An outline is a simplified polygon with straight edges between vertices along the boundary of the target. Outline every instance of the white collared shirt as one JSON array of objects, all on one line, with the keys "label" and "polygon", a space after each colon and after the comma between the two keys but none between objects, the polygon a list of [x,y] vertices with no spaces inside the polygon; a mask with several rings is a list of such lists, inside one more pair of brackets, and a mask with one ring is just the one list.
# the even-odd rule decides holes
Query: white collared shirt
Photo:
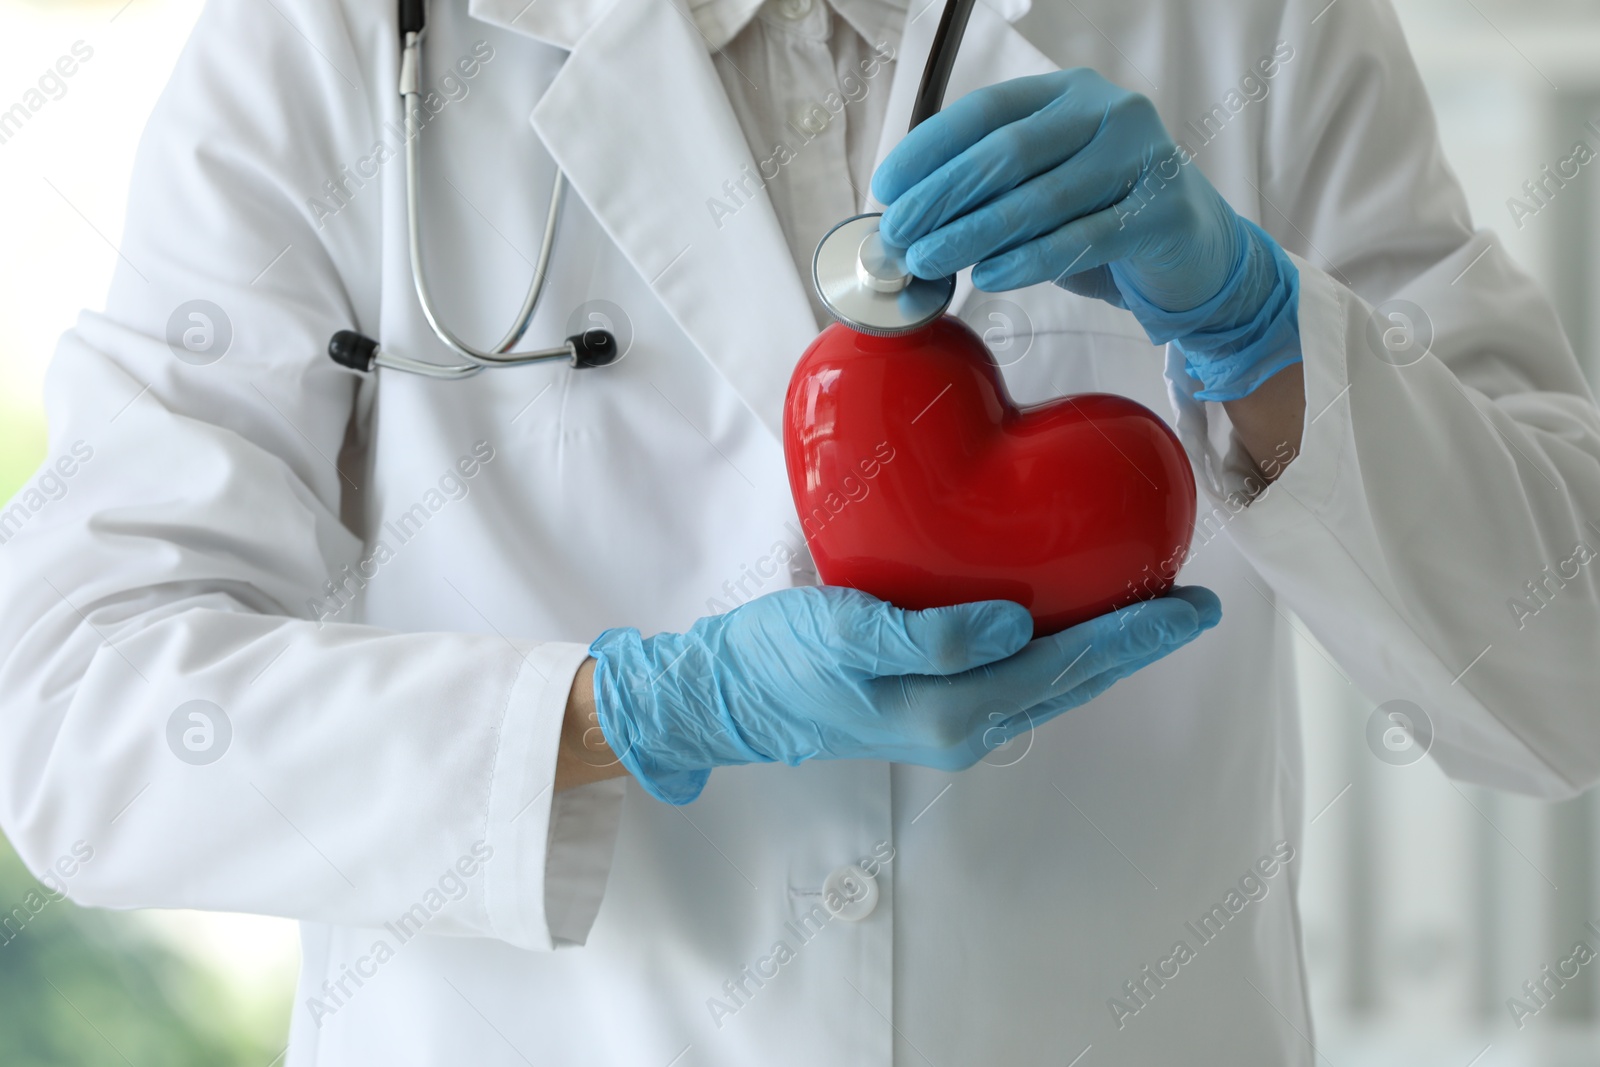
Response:
[{"label": "white collared shirt", "polygon": [[713,0],[692,9],[696,23],[714,51],[713,60],[751,152],[755,170],[720,192],[728,210],[735,211],[764,190],[774,209],[820,325],[830,321],[810,286],[812,254],[823,235],[839,222],[866,209],[875,154],[878,147],[906,7],[904,0]]}]

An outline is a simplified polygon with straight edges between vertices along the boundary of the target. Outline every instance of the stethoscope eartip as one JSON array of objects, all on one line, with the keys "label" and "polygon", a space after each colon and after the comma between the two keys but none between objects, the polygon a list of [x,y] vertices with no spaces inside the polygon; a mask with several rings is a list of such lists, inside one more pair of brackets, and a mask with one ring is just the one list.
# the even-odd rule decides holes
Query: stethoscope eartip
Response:
[{"label": "stethoscope eartip", "polygon": [[615,362],[619,357],[618,347],[615,339],[610,331],[596,328],[567,338],[573,352],[573,366],[579,368],[590,368],[607,366]]}]

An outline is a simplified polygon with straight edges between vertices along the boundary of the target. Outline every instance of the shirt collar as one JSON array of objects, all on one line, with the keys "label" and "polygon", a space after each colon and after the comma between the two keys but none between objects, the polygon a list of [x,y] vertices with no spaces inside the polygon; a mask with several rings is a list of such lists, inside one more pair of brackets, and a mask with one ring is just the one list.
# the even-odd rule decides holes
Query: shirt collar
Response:
[{"label": "shirt collar", "polygon": [[[484,21],[526,34],[569,51],[584,34],[613,4],[612,0],[469,0],[469,15]],[[764,0],[663,0],[672,3],[696,24],[711,50],[723,48],[754,17]],[[815,0],[827,3],[871,44],[885,42],[897,47],[909,0]],[[1028,12],[1032,0],[981,0],[1011,22]],[[939,0],[917,0],[918,4],[938,5]]]},{"label": "shirt collar", "polygon": [[829,0],[835,11],[856,30],[869,45],[887,44],[897,52],[906,17],[909,0]]},{"label": "shirt collar", "polygon": [[722,49],[747,25],[763,5],[764,0],[673,0],[681,9],[687,7],[696,25],[712,50]]},{"label": "shirt collar", "polygon": [[[812,0],[816,3],[826,3],[834,15],[842,18],[870,44],[887,43],[892,46],[897,42],[905,17],[909,0]],[[697,24],[713,49],[722,48],[743,30],[764,5],[764,0],[683,0],[688,3]]]}]

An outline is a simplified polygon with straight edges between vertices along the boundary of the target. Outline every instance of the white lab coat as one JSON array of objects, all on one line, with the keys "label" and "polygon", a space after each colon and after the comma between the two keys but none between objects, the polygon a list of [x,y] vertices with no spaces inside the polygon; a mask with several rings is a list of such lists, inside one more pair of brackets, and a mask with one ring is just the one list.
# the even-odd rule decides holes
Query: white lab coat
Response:
[{"label": "white lab coat", "polygon": [[[1033,349],[1006,371],[1018,399],[1113,389],[1175,416],[1207,502],[1185,581],[1214,586],[1227,608],[1219,630],[965,775],[863,762],[717,770],[701,800],[679,811],[620,780],[552,797],[554,749],[565,697],[591,637],[614,624],[660,631],[789,583],[794,520],[776,434],[789,369],[817,329],[775,218],[762,198],[717,223],[706,203],[751,160],[700,36],[663,0],[433,2],[426,84],[491,49],[424,132],[427,263],[447,320],[480,345],[499,338],[529,276],[555,159],[572,178],[552,279],[529,338],[544,345],[584,327],[597,299],[624,310],[633,340],[625,360],[601,372],[544,365],[445,384],[386,372],[365,383],[323,355],[330,333],[355,325],[410,356],[442,358],[410,289],[396,135],[396,32],[388,0],[213,0],[146,132],[110,304],[66,334],[47,382],[52,457],[92,452],[0,529],[0,824],[36,871],[85,842],[94,853],[65,884],[83,904],[227,909],[303,919],[305,952],[289,1064],[956,1065],[1082,1063],[1312,1063],[1294,894],[1303,840],[1300,739],[1289,658],[1301,624],[1374,702],[1410,699],[1432,717],[1435,757],[1458,778],[1561,797],[1600,777],[1593,566],[1581,565],[1532,617],[1507,605],[1598,538],[1600,421],[1548,303],[1488,234],[1473,234],[1391,9],[1382,1],[1170,0],[978,5],[951,91],[1079,63],[1154,97],[1175,135],[1219,105],[1198,163],[1232,202],[1301,257],[1308,424],[1301,458],[1248,509],[1224,501],[1244,480],[1225,419],[1122,312],[1046,287],[1008,296],[1032,318]],[[1368,302],[1399,294],[1426,308],[1437,332],[1431,355],[1402,369],[1367,344]],[[174,358],[168,316],[195,298],[225,310],[232,347],[206,367]],[[877,868],[878,905],[863,921],[810,919],[829,873],[858,860]],[[209,765],[176,758],[168,720],[193,699],[224,709],[232,740]],[[884,150],[903,127],[937,15],[910,19],[891,86]],[[1293,48],[1261,100],[1229,95],[1281,41]],[[328,582],[349,563],[365,577],[361,599],[326,618]],[[961,309],[1004,346],[1008,321],[963,284]]]}]

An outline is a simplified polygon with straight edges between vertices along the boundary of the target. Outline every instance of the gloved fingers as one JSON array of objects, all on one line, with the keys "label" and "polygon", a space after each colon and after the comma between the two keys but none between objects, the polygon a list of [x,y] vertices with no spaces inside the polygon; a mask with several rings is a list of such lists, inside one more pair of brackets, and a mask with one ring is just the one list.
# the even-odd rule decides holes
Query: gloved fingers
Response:
[{"label": "gloved fingers", "polygon": [[1042,707],[1050,709],[1052,704],[1057,706],[1055,710],[1042,712],[1035,710],[1034,717],[1046,721],[1065,711],[1088,703],[1108,690],[1118,682],[1129,677],[1167,657],[1194,641],[1210,627],[1202,627],[1186,637],[1163,645],[1155,651],[1139,659],[1128,661],[1087,680],[1071,691]]},{"label": "gloved fingers", "polygon": [[1022,288],[1043,282],[1053,282],[1119,261],[1139,247],[1138,237],[1123,224],[1118,205],[1077,219],[1052,232],[976,264],[971,275],[975,287],[982,291],[997,292]]},{"label": "gloved fingers", "polygon": [[895,707],[895,718],[906,719],[925,733],[939,764],[966,768],[1006,742],[1095,697],[1119,680],[1183,646],[1219,620],[1220,604],[1207,589],[1179,589],[1172,595],[1096,619],[1050,638],[1034,641],[1018,655],[951,678],[913,677],[874,680],[874,704]]},{"label": "gloved fingers", "polygon": [[1012,716],[1001,723],[988,727],[983,738],[985,747],[991,749],[1043,726],[1059,716],[1086,704],[1110,689],[1117,683],[1163,659],[1190,643],[1204,632],[1203,628],[1179,640],[1162,645],[1153,652],[1138,659],[1120,664],[1082,682],[1072,690]]},{"label": "gloved fingers", "polygon": [[[1205,586],[1174,586],[1164,595],[1165,599],[1182,599],[1189,603],[1197,612],[1202,630],[1211,629],[1220,623],[1223,613],[1221,601],[1215,592]],[[1132,612],[1137,610],[1138,605],[1122,610]]]},{"label": "gloved fingers", "polygon": [[1108,266],[1101,266],[1090,270],[1082,271],[1055,280],[1055,284],[1078,295],[1091,299],[1100,300],[1126,310],[1127,304]]},{"label": "gloved fingers", "polygon": [[1031,709],[1073,689],[1101,673],[1154,654],[1165,645],[1190,639],[1201,630],[1201,613],[1184,597],[1164,597],[1139,606],[1138,615],[1128,614],[1136,609],[1109,614],[1049,637],[1033,641],[1014,656],[948,680],[948,685],[917,687],[916,700],[961,714],[1000,711],[1007,717]]},{"label": "gloved fingers", "polygon": [[[1214,592],[1204,586],[1174,587],[1162,598],[1129,607],[1111,616],[1124,628],[1133,628],[1149,624],[1140,620],[1142,610],[1151,605],[1174,601],[1186,602],[1195,612],[1196,628],[1161,642],[1155,650],[1141,656],[1135,656],[1116,664],[1088,679],[1054,700],[1064,710],[1087,703],[1107,690],[1118,681],[1130,676],[1173,653],[1220,623],[1222,615],[1221,602]],[[1162,632],[1170,632],[1165,621],[1159,621],[1156,627]]]},{"label": "gloved fingers", "polygon": [[837,653],[842,665],[876,677],[915,675],[943,676],[961,674],[994,662],[1008,659],[1027,646],[1032,636],[1032,618],[1021,605],[1005,601],[990,601],[919,611],[907,611],[879,601],[872,609],[842,612],[836,622],[838,641]]},{"label": "gloved fingers", "polygon": [[1048,649],[1045,658],[1062,665],[1033,703],[1039,703],[1071,691],[1090,679],[1131,662],[1137,662],[1160,651],[1164,646],[1190,640],[1205,628],[1200,610],[1187,598],[1169,596],[1142,603],[1100,617],[1034,644]]},{"label": "gloved fingers", "polygon": [[[1208,588],[1174,586],[1164,598],[1132,606],[1102,619],[1114,621],[1118,627],[1144,626],[1153,633],[1170,632],[1174,635],[1168,640],[1158,640],[1150,650],[1110,664],[1097,673],[1086,676],[1081,671],[1076,673],[1075,684],[1064,692],[1013,715],[997,728],[1006,740],[1044,724],[1064,712],[1085,704],[1107,690],[1118,681],[1130,676],[1173,653],[1219,623],[1222,616],[1221,600]],[[1152,629],[1147,621],[1139,623],[1143,608],[1173,600],[1185,602],[1195,611],[1195,626],[1191,630],[1181,626],[1168,632],[1165,619]]]},{"label": "gloved fingers", "polygon": [[[1081,155],[1092,165],[1107,153],[1091,151],[1102,128],[1103,110],[1096,108],[1088,109],[1074,97],[1058,97],[1039,111],[992,132],[902,194],[887,208],[880,226],[887,242],[906,248],[1003,195],[1026,185]],[[1060,217],[1047,193],[1029,204],[1030,214]],[[1124,161],[1123,171],[1130,162],[1137,171],[1137,161]]]},{"label": "gloved fingers", "polygon": [[1016,79],[979,89],[959,99],[909,132],[884,160],[872,178],[872,193],[880,202],[891,205],[907,191],[1001,126],[1006,126],[1040,110],[1061,94],[1065,81],[1063,72]]},{"label": "gloved fingers", "polygon": [[907,252],[908,267],[919,277],[940,278],[1013,249],[1120,201],[1139,176],[1139,161],[1114,157],[1111,153],[1089,149],[985,203],[981,201],[912,244]]},{"label": "gloved fingers", "polygon": [[1091,625],[1102,627],[1099,637],[1109,651],[1093,671],[1079,673],[1066,690],[1090,682],[1103,673],[1122,669],[1128,664],[1142,664],[1151,654],[1160,659],[1163,647],[1181,645],[1217,625],[1222,617],[1221,602],[1212,590],[1198,586],[1175,586],[1163,597],[1135,604],[1092,621]]}]

